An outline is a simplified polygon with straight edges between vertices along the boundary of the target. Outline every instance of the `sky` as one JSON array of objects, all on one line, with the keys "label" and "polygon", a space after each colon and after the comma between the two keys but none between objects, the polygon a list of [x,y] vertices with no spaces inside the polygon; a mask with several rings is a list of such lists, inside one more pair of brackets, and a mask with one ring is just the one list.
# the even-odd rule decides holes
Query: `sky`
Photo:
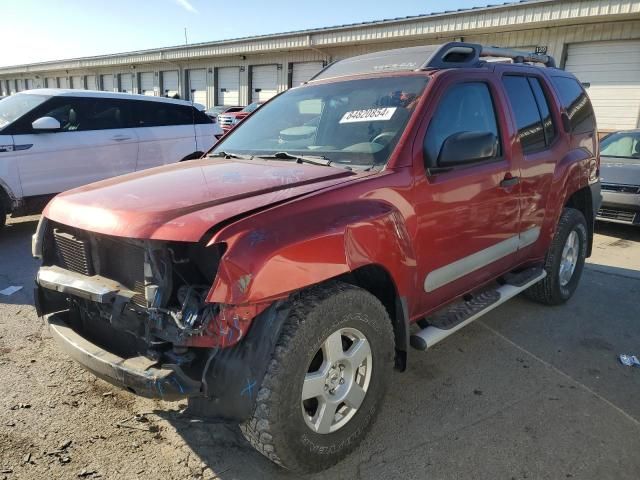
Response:
[{"label": "sky", "polygon": [[0,0],[0,66],[4,66],[122,52],[184,44],[186,26],[188,43],[194,43],[265,34],[430,13],[500,3],[507,0],[449,0],[445,2],[430,0],[403,0],[391,1],[367,0],[108,0]]}]

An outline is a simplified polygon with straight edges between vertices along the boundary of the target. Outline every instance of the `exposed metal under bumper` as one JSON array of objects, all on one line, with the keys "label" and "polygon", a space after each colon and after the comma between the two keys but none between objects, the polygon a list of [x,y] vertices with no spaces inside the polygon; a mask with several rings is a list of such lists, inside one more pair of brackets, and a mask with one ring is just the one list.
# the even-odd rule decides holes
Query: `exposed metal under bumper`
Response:
[{"label": "exposed metal under bumper", "polygon": [[201,383],[190,378],[176,365],[164,365],[159,368],[155,368],[156,362],[146,357],[123,358],[111,353],[92,343],[74,331],[66,322],[66,311],[52,315],[48,319],[50,330],[55,340],[65,352],[89,371],[100,378],[119,387],[124,388],[140,396],[171,401],[201,395]]},{"label": "exposed metal under bumper", "polygon": [[118,298],[129,300],[137,293],[126,288],[117,282],[97,275],[91,276],[90,277],[55,266],[46,266],[39,269],[37,275],[37,283],[44,288],[77,296],[89,300],[101,303],[109,303]]}]

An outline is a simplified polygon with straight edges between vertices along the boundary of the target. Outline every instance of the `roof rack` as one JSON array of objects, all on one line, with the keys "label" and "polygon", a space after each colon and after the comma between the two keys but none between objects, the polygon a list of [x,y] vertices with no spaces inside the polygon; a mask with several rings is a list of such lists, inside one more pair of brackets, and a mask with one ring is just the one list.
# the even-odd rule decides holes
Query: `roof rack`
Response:
[{"label": "roof rack", "polygon": [[478,44],[463,42],[451,42],[441,45],[430,45],[389,50],[352,57],[336,61],[328,65],[309,80],[317,80],[352,75],[383,72],[388,71],[414,71],[435,69],[479,67],[485,63],[481,59],[490,57],[511,59],[515,63],[541,63],[548,67],[555,67],[555,60],[551,56],[494,47],[485,47]]}]

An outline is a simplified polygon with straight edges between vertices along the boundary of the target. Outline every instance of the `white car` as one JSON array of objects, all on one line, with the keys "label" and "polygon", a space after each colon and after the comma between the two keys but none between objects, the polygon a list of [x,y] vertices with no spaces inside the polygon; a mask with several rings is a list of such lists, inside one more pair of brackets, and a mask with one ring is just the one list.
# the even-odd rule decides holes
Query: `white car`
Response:
[{"label": "white car", "polygon": [[15,216],[37,213],[53,195],[66,190],[104,179],[157,166],[200,157],[216,143],[223,133],[219,125],[188,101],[120,93],[56,89],[37,89],[19,93],[0,100],[0,228],[4,225],[7,213]]}]

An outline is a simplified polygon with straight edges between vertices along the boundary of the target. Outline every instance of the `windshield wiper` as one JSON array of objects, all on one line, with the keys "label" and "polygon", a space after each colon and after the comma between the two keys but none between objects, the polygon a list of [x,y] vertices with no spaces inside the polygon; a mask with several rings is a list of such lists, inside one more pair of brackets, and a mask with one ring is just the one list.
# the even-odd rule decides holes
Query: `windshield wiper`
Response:
[{"label": "windshield wiper", "polygon": [[300,155],[294,155],[287,152],[278,152],[273,155],[263,155],[257,157],[259,158],[268,159],[270,158],[288,160],[294,160],[299,163],[306,163],[323,166],[330,166],[332,162],[331,160],[324,156]]},{"label": "windshield wiper", "polygon": [[251,160],[255,157],[251,155],[245,155],[234,153],[222,151],[220,151],[213,154],[208,155],[208,157],[213,158],[225,158],[230,159],[234,158],[236,159]]}]

